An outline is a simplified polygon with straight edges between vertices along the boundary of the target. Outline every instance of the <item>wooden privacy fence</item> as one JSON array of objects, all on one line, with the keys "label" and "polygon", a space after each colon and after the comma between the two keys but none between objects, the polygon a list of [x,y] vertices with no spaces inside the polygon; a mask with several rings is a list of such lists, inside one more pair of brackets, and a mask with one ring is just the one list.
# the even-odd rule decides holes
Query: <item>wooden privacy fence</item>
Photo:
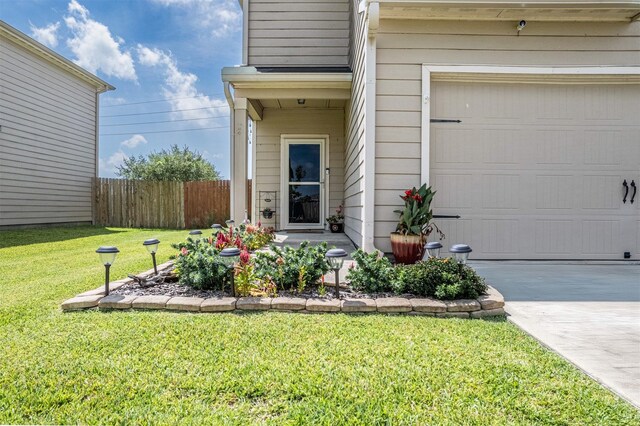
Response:
[{"label": "wooden privacy fence", "polygon": [[[95,223],[102,226],[172,228],[178,229],[207,227],[214,223],[222,223],[229,218],[230,206],[230,184],[229,180],[182,182],[166,182],[97,178],[94,182],[94,205],[93,214]],[[248,192],[251,193],[251,181],[248,180]]]}]

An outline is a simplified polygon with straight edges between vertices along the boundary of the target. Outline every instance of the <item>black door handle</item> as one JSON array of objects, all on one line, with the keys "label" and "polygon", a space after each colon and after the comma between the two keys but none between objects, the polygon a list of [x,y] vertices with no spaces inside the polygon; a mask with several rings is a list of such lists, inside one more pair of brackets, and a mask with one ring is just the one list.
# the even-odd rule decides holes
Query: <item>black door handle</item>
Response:
[{"label": "black door handle", "polygon": [[634,190],[633,194],[631,198],[630,203],[632,204],[634,203],[634,199],[636,195],[637,189],[637,187],[634,180],[633,179],[630,185]]},{"label": "black door handle", "polygon": [[623,203],[626,203],[627,196],[629,191],[629,188],[626,179],[623,182],[623,186],[625,189],[625,194],[623,198]]}]

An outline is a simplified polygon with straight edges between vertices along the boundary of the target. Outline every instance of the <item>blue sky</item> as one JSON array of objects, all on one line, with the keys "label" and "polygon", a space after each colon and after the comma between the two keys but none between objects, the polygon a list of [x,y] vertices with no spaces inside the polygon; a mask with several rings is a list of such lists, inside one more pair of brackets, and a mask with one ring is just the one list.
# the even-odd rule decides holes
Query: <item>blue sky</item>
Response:
[{"label": "blue sky", "polygon": [[241,10],[236,0],[0,0],[0,18],[11,25],[113,85],[117,89],[100,95],[100,177],[114,177],[115,168],[125,156],[145,154],[167,148],[172,144],[185,145],[202,153],[225,177],[229,177],[229,114],[220,77],[221,67],[237,65],[241,62]]}]

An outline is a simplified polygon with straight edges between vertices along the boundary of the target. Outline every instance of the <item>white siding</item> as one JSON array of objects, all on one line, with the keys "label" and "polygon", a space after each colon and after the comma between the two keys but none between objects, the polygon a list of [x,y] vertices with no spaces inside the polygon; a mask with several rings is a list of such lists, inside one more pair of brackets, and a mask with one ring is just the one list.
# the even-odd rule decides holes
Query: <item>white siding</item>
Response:
[{"label": "white siding", "polygon": [[349,0],[249,0],[248,66],[344,66],[348,65],[349,37]]},{"label": "white siding", "polygon": [[382,20],[378,36],[377,77],[375,246],[384,251],[390,251],[389,234],[395,229],[396,216],[393,212],[401,203],[399,196],[405,188],[420,185],[421,89],[421,64],[426,63],[438,64],[567,66],[640,65],[640,23],[553,23],[533,22],[517,37],[512,22],[478,22]]},{"label": "white siding", "polygon": [[0,226],[72,222],[90,222],[92,218],[91,193],[91,179],[96,175],[95,126],[96,92],[94,88],[0,36],[0,181]]},{"label": "white siding", "polygon": [[362,246],[363,236],[363,224],[364,158],[365,102],[365,54],[366,30],[363,20],[363,14],[358,14],[358,0],[353,0],[352,10],[350,64],[353,76],[351,100],[348,104],[346,112],[347,119],[346,126],[347,141],[345,149],[345,177],[344,186],[345,208],[345,232],[356,245]]},{"label": "white siding", "polygon": [[263,219],[258,211],[260,207],[258,199],[259,191],[278,191],[278,202],[282,196],[280,192],[281,150],[281,134],[329,135],[329,163],[325,166],[330,168],[331,172],[329,183],[329,205],[327,215],[333,215],[337,207],[343,203],[344,197],[343,187],[344,175],[344,112],[343,108],[327,109],[298,108],[292,109],[285,109],[265,108],[263,114],[263,120],[256,122],[256,167],[253,190],[256,191],[256,204],[253,208],[255,217],[260,219],[265,226],[275,226],[276,222],[280,227],[283,223],[280,217],[279,204],[268,205],[277,212],[271,220]]}]

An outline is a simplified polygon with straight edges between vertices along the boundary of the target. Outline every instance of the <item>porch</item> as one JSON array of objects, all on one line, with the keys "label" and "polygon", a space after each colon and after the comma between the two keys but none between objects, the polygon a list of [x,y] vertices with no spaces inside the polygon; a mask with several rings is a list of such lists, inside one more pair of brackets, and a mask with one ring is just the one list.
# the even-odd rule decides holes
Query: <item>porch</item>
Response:
[{"label": "porch", "polygon": [[[245,212],[255,223],[259,220],[266,226],[271,226],[280,231],[320,231],[328,229],[326,218],[334,214],[337,208],[344,204],[345,178],[345,118],[351,86],[351,73],[346,69],[325,69],[287,70],[283,68],[273,70],[248,67],[224,68],[222,75],[229,104],[232,109],[231,162],[231,216],[237,223],[245,218]],[[252,180],[251,195],[246,192],[244,183],[250,175]]]}]

